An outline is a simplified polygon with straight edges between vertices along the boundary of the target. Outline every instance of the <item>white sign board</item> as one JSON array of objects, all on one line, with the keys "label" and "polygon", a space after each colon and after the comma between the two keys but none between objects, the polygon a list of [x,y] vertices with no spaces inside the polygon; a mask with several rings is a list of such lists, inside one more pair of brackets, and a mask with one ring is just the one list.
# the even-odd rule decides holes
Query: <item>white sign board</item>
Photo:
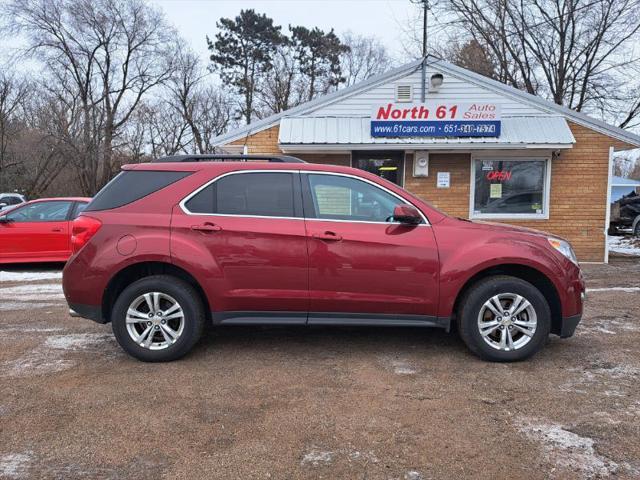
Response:
[{"label": "white sign board", "polygon": [[437,175],[437,188],[449,188],[450,186],[450,172],[438,172]]},{"label": "white sign board", "polygon": [[428,102],[413,104],[399,104],[389,103],[373,105],[371,115],[371,137],[499,137],[501,126],[501,108],[499,104],[482,102],[472,103],[440,102]]}]

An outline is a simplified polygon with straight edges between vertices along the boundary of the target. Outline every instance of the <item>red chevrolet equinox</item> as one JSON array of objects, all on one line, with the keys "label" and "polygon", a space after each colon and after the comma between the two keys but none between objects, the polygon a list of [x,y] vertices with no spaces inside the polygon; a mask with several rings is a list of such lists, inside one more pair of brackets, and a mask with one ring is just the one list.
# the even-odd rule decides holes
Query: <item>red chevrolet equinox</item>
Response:
[{"label": "red chevrolet equinox", "polygon": [[582,315],[585,286],[572,246],[562,239],[538,231],[449,217],[396,185],[364,171],[345,167],[309,164],[292,157],[216,156],[175,156],[147,164],[129,165],[97,194],[72,227],[73,254],[64,270],[63,289],[73,315],[112,325],[114,336],[125,351],[143,361],[170,361],[185,355],[198,342],[206,322],[225,325],[338,325],[438,327],[449,330],[454,324],[464,343],[481,358],[494,361],[512,361],[527,358],[543,346],[549,334],[571,337]]}]

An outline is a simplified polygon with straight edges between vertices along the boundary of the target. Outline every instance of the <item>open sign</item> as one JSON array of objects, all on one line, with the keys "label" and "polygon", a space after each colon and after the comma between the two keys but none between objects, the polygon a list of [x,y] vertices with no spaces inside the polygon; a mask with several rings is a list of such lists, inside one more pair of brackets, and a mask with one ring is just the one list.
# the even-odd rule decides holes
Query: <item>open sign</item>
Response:
[{"label": "open sign", "polygon": [[487,180],[492,181],[506,181],[510,180],[512,173],[511,171],[503,170],[501,171],[491,171],[486,174],[486,176]]}]

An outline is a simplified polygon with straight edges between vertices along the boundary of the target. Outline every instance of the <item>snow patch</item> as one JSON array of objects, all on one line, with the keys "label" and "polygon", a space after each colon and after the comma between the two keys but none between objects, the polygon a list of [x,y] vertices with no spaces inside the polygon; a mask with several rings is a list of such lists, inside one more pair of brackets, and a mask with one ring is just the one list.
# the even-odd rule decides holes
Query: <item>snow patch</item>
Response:
[{"label": "snow patch", "polygon": [[608,236],[608,245],[609,251],[619,253],[630,255],[640,256],[640,238],[635,237],[613,236]]},{"label": "snow patch", "polygon": [[555,464],[559,467],[573,471],[579,471],[585,478],[606,477],[615,473],[619,468],[618,464],[607,458],[597,454],[594,448],[594,439],[580,436],[564,428],[560,425],[534,419],[524,418],[519,422],[518,430],[529,438],[542,444],[544,449]]},{"label": "snow patch", "polygon": [[[26,300],[31,300],[36,299],[33,295],[37,296],[48,295],[53,297],[51,298],[57,298],[62,297],[64,299],[61,284],[52,283],[50,284],[44,284],[22,285],[17,286],[0,288],[0,296],[8,295],[14,297],[14,300],[18,300],[21,296]],[[52,294],[59,294],[56,296],[52,296]]]},{"label": "snow patch", "polygon": [[[35,308],[45,308],[57,306],[57,304],[51,303],[40,303],[31,301],[29,302],[6,302],[0,303],[0,311],[8,311],[27,310],[31,310]],[[50,311],[46,313],[51,313]]]},{"label": "snow patch", "polygon": [[0,327],[0,333],[15,333],[19,334],[21,333],[28,334],[35,333],[47,333],[63,331],[63,328],[57,327],[22,327],[18,325],[11,325],[4,327]]},{"label": "snow patch", "polygon": [[27,467],[32,458],[31,453],[23,453],[21,454],[15,453],[0,456],[0,477],[5,478],[26,478],[26,473]]},{"label": "snow patch", "polygon": [[4,271],[0,271],[0,282],[10,282],[33,281],[43,280],[60,279],[62,278],[62,272],[53,272],[49,271],[39,272],[20,272]]},{"label": "snow patch", "polygon": [[51,336],[46,339],[45,346],[56,349],[70,350],[85,349],[94,347],[103,344],[111,336],[106,334],[100,334],[86,333],[84,334],[75,334]]},{"label": "snow patch", "polygon": [[605,287],[603,288],[587,288],[586,291],[587,293],[600,292],[615,291],[619,291],[629,293],[637,292],[640,291],[640,287]]},{"label": "snow patch", "polygon": [[334,452],[328,451],[324,451],[313,449],[304,455],[301,462],[301,465],[310,464],[314,466],[317,466],[321,464],[330,464],[334,456]]},{"label": "snow patch", "polygon": [[423,477],[421,473],[417,471],[408,471],[404,476],[404,480],[423,480]]},{"label": "snow patch", "polygon": [[346,458],[350,462],[375,463],[379,462],[379,460],[373,451],[364,452],[351,448],[343,448],[335,450],[326,450],[316,447],[312,447],[308,452],[304,454],[301,461],[301,465],[310,465],[314,466],[329,465],[338,457]]},{"label": "snow patch", "polygon": [[386,367],[392,370],[394,374],[401,375],[412,375],[417,373],[417,369],[409,362],[403,359],[395,358],[383,357],[382,360]]},{"label": "snow patch", "polygon": [[48,337],[43,344],[26,353],[17,359],[5,362],[0,368],[0,375],[11,377],[21,377],[59,372],[74,367],[78,362],[64,358],[65,352],[91,349],[106,343],[110,336],[106,334],[73,334],[69,335],[57,335]]},{"label": "snow patch", "polygon": [[640,331],[640,323],[634,323],[633,319],[610,318],[596,318],[585,323],[579,330],[580,334],[584,333],[595,334],[603,334],[612,335],[624,332],[636,332]]}]

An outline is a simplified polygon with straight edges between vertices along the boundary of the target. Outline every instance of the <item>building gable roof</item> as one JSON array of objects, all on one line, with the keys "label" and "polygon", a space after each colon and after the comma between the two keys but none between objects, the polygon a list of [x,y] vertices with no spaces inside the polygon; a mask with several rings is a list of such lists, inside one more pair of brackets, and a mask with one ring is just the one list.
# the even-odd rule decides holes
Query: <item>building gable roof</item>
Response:
[{"label": "building gable roof", "polygon": [[[635,146],[640,146],[640,136],[593,118],[580,112],[575,111],[471,71],[457,66],[443,60],[430,56],[426,59],[428,65],[443,72],[518,101],[535,107],[549,114],[561,115],[569,120],[603,134]],[[419,59],[354,85],[320,97],[287,110],[270,116],[226,133],[215,138],[213,142],[216,145],[223,145],[251,135],[276,125],[283,117],[300,116],[373,88],[379,85],[399,79],[420,69],[423,59]]]}]

